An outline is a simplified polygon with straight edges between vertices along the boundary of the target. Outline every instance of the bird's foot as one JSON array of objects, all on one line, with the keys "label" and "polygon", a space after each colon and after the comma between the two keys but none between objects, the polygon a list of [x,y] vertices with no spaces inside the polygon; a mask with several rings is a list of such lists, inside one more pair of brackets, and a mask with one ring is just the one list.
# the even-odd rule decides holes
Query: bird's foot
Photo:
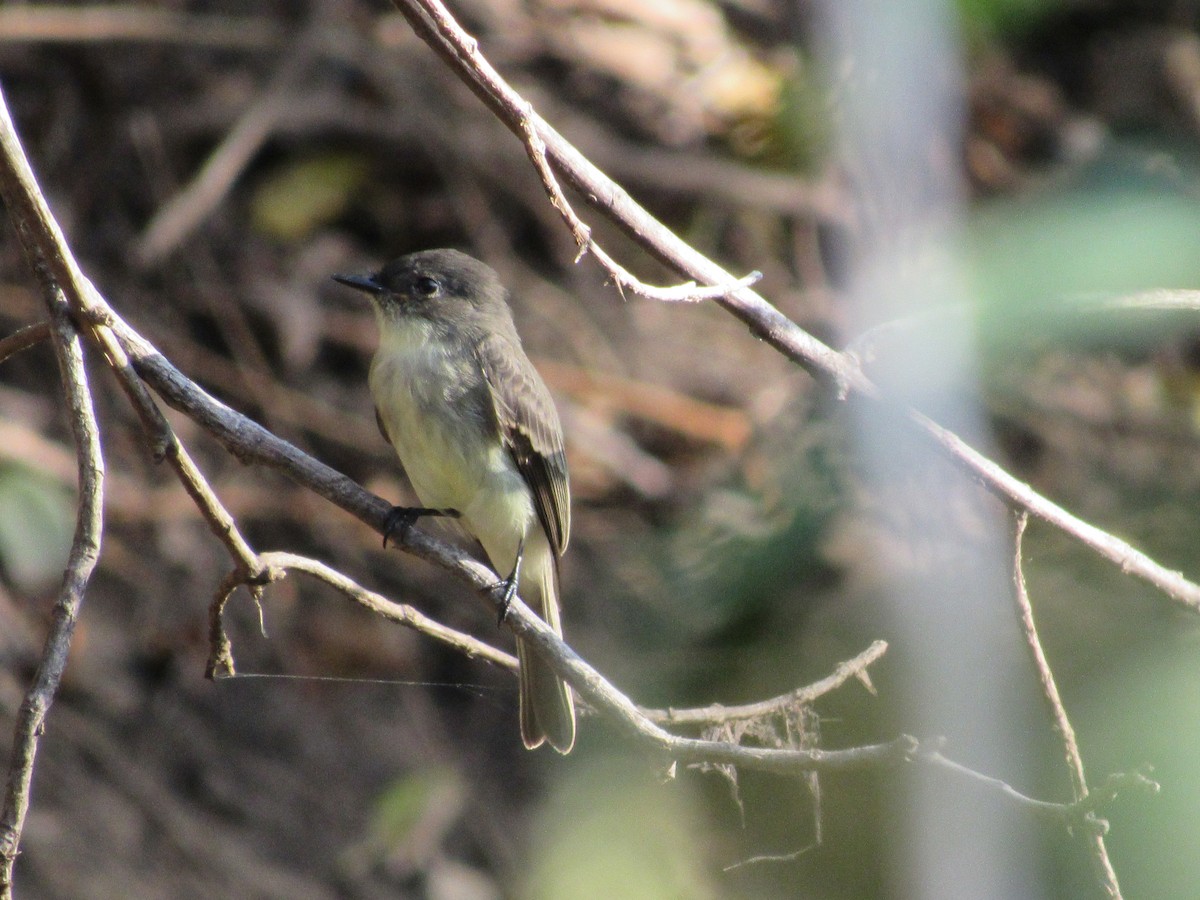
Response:
[{"label": "bird's foot", "polygon": [[522,541],[519,547],[512,572],[505,578],[495,583],[488,588],[489,592],[500,594],[499,604],[498,627],[503,625],[508,613],[511,603],[517,592],[520,569],[523,558],[523,548],[524,542]]}]

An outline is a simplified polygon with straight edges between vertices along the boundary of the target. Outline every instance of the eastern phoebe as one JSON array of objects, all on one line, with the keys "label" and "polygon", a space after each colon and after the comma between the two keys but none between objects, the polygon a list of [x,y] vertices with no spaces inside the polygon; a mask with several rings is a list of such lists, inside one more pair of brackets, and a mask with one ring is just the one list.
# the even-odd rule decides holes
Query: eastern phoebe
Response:
[{"label": "eastern phoebe", "polygon": [[[380,343],[370,368],[369,382],[380,430],[395,449],[423,508],[395,508],[390,528],[407,527],[421,515],[451,515],[481,543],[510,600],[520,579],[523,597],[559,635],[559,559],[568,544],[570,513],[568,474],[559,419],[547,388],[523,350],[499,278],[490,267],[461,252],[441,248],[400,257],[372,275],[334,275],[335,280],[370,295],[380,330]],[[565,755],[575,740],[575,718],[571,690],[524,642],[518,640],[520,721],[523,744],[532,749],[546,742]]]}]

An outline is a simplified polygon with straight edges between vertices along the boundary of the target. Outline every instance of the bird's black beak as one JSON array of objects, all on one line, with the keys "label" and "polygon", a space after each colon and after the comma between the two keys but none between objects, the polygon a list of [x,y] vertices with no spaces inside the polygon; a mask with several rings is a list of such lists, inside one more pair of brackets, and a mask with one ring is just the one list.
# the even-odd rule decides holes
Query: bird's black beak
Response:
[{"label": "bird's black beak", "polygon": [[374,276],[335,274],[331,276],[333,280],[362,292],[374,295],[383,292],[383,287],[375,280]]}]

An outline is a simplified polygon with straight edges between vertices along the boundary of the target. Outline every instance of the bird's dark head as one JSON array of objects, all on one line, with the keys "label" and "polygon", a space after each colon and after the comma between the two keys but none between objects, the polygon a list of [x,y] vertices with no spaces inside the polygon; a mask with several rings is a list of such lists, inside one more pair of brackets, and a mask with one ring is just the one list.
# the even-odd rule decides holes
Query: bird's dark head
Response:
[{"label": "bird's dark head", "polygon": [[333,275],[334,280],[371,295],[384,318],[415,316],[435,320],[449,316],[457,320],[474,318],[479,315],[508,315],[504,289],[493,269],[465,253],[450,249],[437,249],[413,253],[394,260],[375,273],[367,275]]}]

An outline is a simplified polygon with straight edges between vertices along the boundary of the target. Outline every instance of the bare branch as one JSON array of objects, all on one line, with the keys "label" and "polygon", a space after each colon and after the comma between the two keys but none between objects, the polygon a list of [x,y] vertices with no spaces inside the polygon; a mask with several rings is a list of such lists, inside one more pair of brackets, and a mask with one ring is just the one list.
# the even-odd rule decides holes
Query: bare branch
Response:
[{"label": "bare branch", "polygon": [[1062,739],[1075,801],[1082,800],[1088,793],[1081,757],[1073,728],[1068,718],[1052,672],[1038,634],[1027,590],[1023,567],[1023,541],[1028,521],[1027,515],[1016,515],[1015,520],[1013,575],[1016,602],[1024,636],[1033,660],[1046,703],[1055,727]]},{"label": "bare branch", "polygon": [[[571,232],[578,249],[577,262],[590,251],[609,274],[623,296],[626,289],[644,298],[668,302],[694,302],[721,297],[761,280],[761,273],[753,272],[740,279],[722,284],[702,288],[691,282],[670,287],[656,287],[643,282],[618,263],[594,240],[590,229],[577,214],[567,198],[552,170],[546,155],[546,145],[536,129],[533,107],[526,103],[521,115],[521,134],[528,154],[554,207],[561,215]],[[474,56],[479,56],[477,48],[473,45],[467,52]]]},{"label": "bare branch", "polygon": [[[41,658],[32,683],[18,712],[0,821],[0,898],[7,900],[12,897],[12,874],[30,798],[30,788],[39,739],[67,662],[73,632],[90,577],[99,556],[102,527],[104,465],[96,420],[83,362],[82,345],[59,292],[51,285],[47,285],[57,354],[78,455],[79,499],[75,534]],[[4,200],[9,206],[9,179],[4,177]],[[7,110],[0,110],[0,115],[7,119]],[[37,252],[27,246],[31,258]]]},{"label": "bare branch", "polygon": [[50,323],[46,322],[39,322],[22,328],[0,340],[0,364],[13,355],[31,347],[42,341],[51,337],[52,331]]},{"label": "bare branch", "polygon": [[[469,658],[478,658],[497,666],[515,672],[519,666],[516,658],[470,635],[454,630],[427,616],[411,606],[394,602],[379,594],[363,587],[346,575],[319,561],[287,552],[265,552],[257,558],[268,581],[280,580],[289,569],[302,572],[328,584],[354,601],[383,618],[412,629],[452,648]],[[233,674],[232,658],[229,654],[227,663],[223,661],[217,666],[210,659],[209,673]],[[235,570],[223,585],[223,591],[240,575]],[[223,646],[228,655],[227,642],[216,641],[214,647],[218,652]],[[220,614],[218,609],[215,620],[219,629]]]},{"label": "bare branch", "polygon": [[0,90],[0,192],[27,259],[43,291],[50,312],[52,333],[77,453],[79,497],[75,533],[43,652],[33,681],[17,715],[3,806],[0,810],[0,899],[7,900],[12,897],[12,875],[29,801],[29,793],[38,742],[64,670],[79,609],[99,555],[102,526],[104,464],[95,416],[83,362],[82,346],[56,273],[73,269],[73,260],[46,242],[49,235],[62,236],[49,213],[15,133],[4,96]]},{"label": "bare branch", "polygon": [[878,640],[854,657],[839,664],[831,674],[818,681],[776,697],[754,703],[737,706],[714,705],[695,709],[644,709],[644,714],[654,722],[664,725],[712,726],[742,719],[762,719],[809,704],[840,687],[852,678],[857,678],[870,688],[867,668],[883,656],[889,647],[886,641]]},{"label": "bare branch", "polygon": [[1008,798],[1022,808],[1042,819],[1065,827],[1085,830],[1090,834],[1107,832],[1108,823],[1094,814],[1103,806],[1112,801],[1121,791],[1134,790],[1148,794],[1157,794],[1161,787],[1141,772],[1111,774],[1102,787],[1082,800],[1071,803],[1059,803],[1037,799],[1024,794],[1000,779],[980,773],[946,757],[938,750],[922,750],[916,754],[917,761],[969,778]]},{"label": "bare branch", "polygon": [[[1022,628],[1055,729],[1061,738],[1076,804],[1083,801],[1089,796],[1082,759],[1073,728],[1068,717],[1038,634],[1028,593],[1023,568],[1023,540],[1028,521],[1027,515],[1022,513],[1015,516],[1013,564],[1014,595]],[[1119,898],[1121,894],[1116,874],[1108,854],[1102,829],[1090,829],[1088,836],[1093,866],[1101,887],[1110,898]]]},{"label": "bare branch", "polygon": [[[252,582],[260,577],[262,567],[256,554],[241,534],[233,517],[226,509],[176,435],[133,368],[127,356],[106,325],[98,322],[93,334],[104,349],[110,365],[127,397],[139,416],[156,460],[168,459],[184,488],[193,501],[212,532],[225,546],[240,568],[245,571],[247,580]],[[95,292],[90,283],[80,291],[88,296]]]},{"label": "bare branch", "polygon": [[[837,352],[806,332],[748,286],[719,296],[715,301],[746,324],[754,334],[844,396],[879,404],[880,414],[900,414],[948,458],[1011,509],[1026,512],[1058,528],[1127,573],[1148,582],[1178,604],[1200,613],[1200,587],[1118,538],[1078,518],[1040,494],[925,415],[888,398],[864,375],[854,356]],[[736,279],[670,231],[611,180],[535,112],[478,51],[477,41],[462,29],[439,0],[393,0],[418,35],[434,49],[516,136],[524,141],[527,127],[532,127],[544,145],[546,155],[571,185],[650,253],[701,284],[731,285]]]}]

